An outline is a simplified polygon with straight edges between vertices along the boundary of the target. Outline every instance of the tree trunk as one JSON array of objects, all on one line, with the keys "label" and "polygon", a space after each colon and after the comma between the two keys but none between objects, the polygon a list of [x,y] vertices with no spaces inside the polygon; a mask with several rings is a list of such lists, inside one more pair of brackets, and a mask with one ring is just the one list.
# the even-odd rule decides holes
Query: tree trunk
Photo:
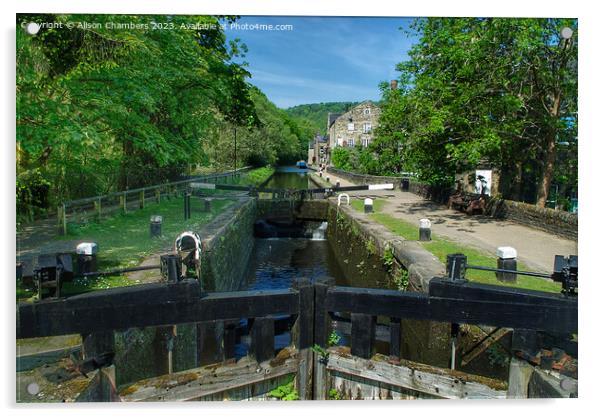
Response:
[{"label": "tree trunk", "polygon": [[[556,134],[557,130],[555,127],[549,131],[548,130],[545,144],[544,165],[543,163],[542,174],[538,185],[537,200],[536,205],[539,207],[544,207],[547,200],[551,183],[553,176],[556,157]],[[550,110],[550,116],[557,120],[560,108],[560,93],[556,93],[553,98],[553,104]]]},{"label": "tree trunk", "polygon": [[538,185],[537,200],[536,205],[539,207],[545,207],[545,204],[548,198],[549,190],[551,184],[554,171],[554,165],[556,157],[556,147],[555,134],[551,134],[546,141],[546,151],[544,157],[544,164],[542,170],[542,175]]},{"label": "tree trunk", "polygon": [[521,161],[517,159],[514,165],[514,175],[510,190],[510,199],[516,201],[521,201],[522,199],[521,190],[523,169],[523,165]]}]

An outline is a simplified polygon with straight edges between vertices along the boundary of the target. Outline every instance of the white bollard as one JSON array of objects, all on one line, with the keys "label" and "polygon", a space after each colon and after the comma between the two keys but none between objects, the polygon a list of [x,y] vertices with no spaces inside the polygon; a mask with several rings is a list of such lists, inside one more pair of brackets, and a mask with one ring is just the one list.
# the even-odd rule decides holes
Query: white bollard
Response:
[{"label": "white bollard", "polygon": [[[517,252],[515,248],[511,247],[498,247],[496,251],[497,259],[497,269],[511,270],[516,271],[517,269]],[[516,282],[517,278],[516,274],[505,272],[496,272],[496,276],[498,281],[503,282]]]},{"label": "white bollard", "polygon": [[431,239],[431,221],[427,219],[420,219],[419,234],[419,240],[422,241],[430,241]]},{"label": "white bollard", "polygon": [[364,213],[373,213],[373,200],[370,198],[366,198],[364,201]]}]

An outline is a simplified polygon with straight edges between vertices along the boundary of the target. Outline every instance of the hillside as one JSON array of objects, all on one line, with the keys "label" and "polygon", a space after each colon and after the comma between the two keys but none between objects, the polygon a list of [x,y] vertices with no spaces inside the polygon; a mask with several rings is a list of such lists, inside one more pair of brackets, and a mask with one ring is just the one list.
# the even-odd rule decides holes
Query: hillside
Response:
[{"label": "hillside", "polygon": [[326,134],[327,113],[343,113],[353,106],[359,104],[359,102],[329,102],[327,103],[321,103],[305,104],[292,107],[284,110],[290,115],[296,118],[304,119],[308,121],[313,130],[318,131],[322,134]]}]

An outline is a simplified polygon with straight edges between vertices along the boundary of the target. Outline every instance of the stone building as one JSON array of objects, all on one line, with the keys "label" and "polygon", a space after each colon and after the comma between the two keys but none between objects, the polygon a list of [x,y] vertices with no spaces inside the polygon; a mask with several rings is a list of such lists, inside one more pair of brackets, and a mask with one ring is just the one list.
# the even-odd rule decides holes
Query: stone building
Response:
[{"label": "stone building", "polygon": [[329,113],[328,118],[328,125],[329,147],[331,150],[338,146],[349,147],[360,146],[367,147],[373,138],[373,132],[376,128],[378,124],[378,120],[381,112],[380,108],[370,101],[365,101],[346,112],[341,114],[335,113]]},{"label": "stone building", "polygon": [[309,145],[307,162],[313,165],[317,165],[327,162],[328,148],[328,140],[327,136],[323,136],[317,133],[312,141]]}]

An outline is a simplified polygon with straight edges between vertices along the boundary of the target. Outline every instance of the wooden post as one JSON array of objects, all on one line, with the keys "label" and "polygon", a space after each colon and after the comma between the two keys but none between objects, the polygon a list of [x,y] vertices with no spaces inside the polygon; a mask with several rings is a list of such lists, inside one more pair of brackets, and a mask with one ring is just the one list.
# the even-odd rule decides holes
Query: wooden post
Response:
[{"label": "wooden post", "polygon": [[260,363],[270,359],[274,357],[274,320],[271,318],[265,317],[258,317],[253,320],[250,331],[251,335],[251,344],[249,352],[250,356]]},{"label": "wooden post", "polygon": [[[314,343],[324,349],[328,348],[327,344],[329,328],[330,327],[328,311],[324,308],[329,286],[334,284],[333,278],[323,278],[316,281],[314,288]],[[326,400],[328,388],[328,374],[326,368],[326,362],[324,357],[314,354],[313,385],[313,398],[316,400]]]},{"label": "wooden post", "polygon": [[237,321],[224,321],[223,342],[223,356],[226,361],[235,357],[236,331],[236,327]]},{"label": "wooden post", "polygon": [[144,209],[145,203],[145,192],[143,189],[139,194],[139,207],[140,209]]},{"label": "wooden post", "polygon": [[351,313],[351,320],[352,327],[351,332],[351,353],[352,355],[367,359],[371,359],[373,352],[373,342],[375,331],[376,317],[370,315]]},{"label": "wooden post", "polygon": [[390,320],[390,349],[389,356],[396,359],[401,359],[401,321],[399,318],[391,317]]},{"label": "wooden post", "polygon": [[57,212],[58,216],[59,234],[62,235],[66,235],[67,233],[66,211],[66,207],[64,203],[59,206],[58,207]]},{"label": "wooden post", "polygon": [[205,322],[197,323],[197,360],[198,366],[202,366],[215,363],[222,362],[224,358],[224,327],[223,322],[213,321],[207,321]]},{"label": "wooden post", "polygon": [[99,197],[94,203],[96,214],[97,212],[97,220],[100,224],[102,218],[102,214],[101,197]]},{"label": "wooden post", "polygon": [[528,398],[528,390],[529,384],[534,368],[527,362],[517,358],[512,358],[510,364],[509,368],[508,389],[507,398],[516,399],[524,399]]},{"label": "wooden post", "polygon": [[295,379],[295,386],[302,400],[308,400],[313,399],[313,370],[314,352],[310,349],[313,345],[314,333],[314,289],[309,279],[300,279],[293,283],[293,287],[299,292],[299,312],[291,333],[292,340],[299,353],[299,370]]},{"label": "wooden post", "polygon": [[155,191],[155,195],[156,203],[160,203],[161,199],[161,193],[160,188],[157,188]]},{"label": "wooden post", "polygon": [[123,215],[127,213],[127,195],[124,191],[119,197],[120,201],[120,205],[122,208]]},{"label": "wooden post", "polygon": [[107,332],[101,332],[86,334],[82,334],[82,351],[83,359],[92,358],[102,354],[115,351],[115,341],[114,332],[109,331]]}]

